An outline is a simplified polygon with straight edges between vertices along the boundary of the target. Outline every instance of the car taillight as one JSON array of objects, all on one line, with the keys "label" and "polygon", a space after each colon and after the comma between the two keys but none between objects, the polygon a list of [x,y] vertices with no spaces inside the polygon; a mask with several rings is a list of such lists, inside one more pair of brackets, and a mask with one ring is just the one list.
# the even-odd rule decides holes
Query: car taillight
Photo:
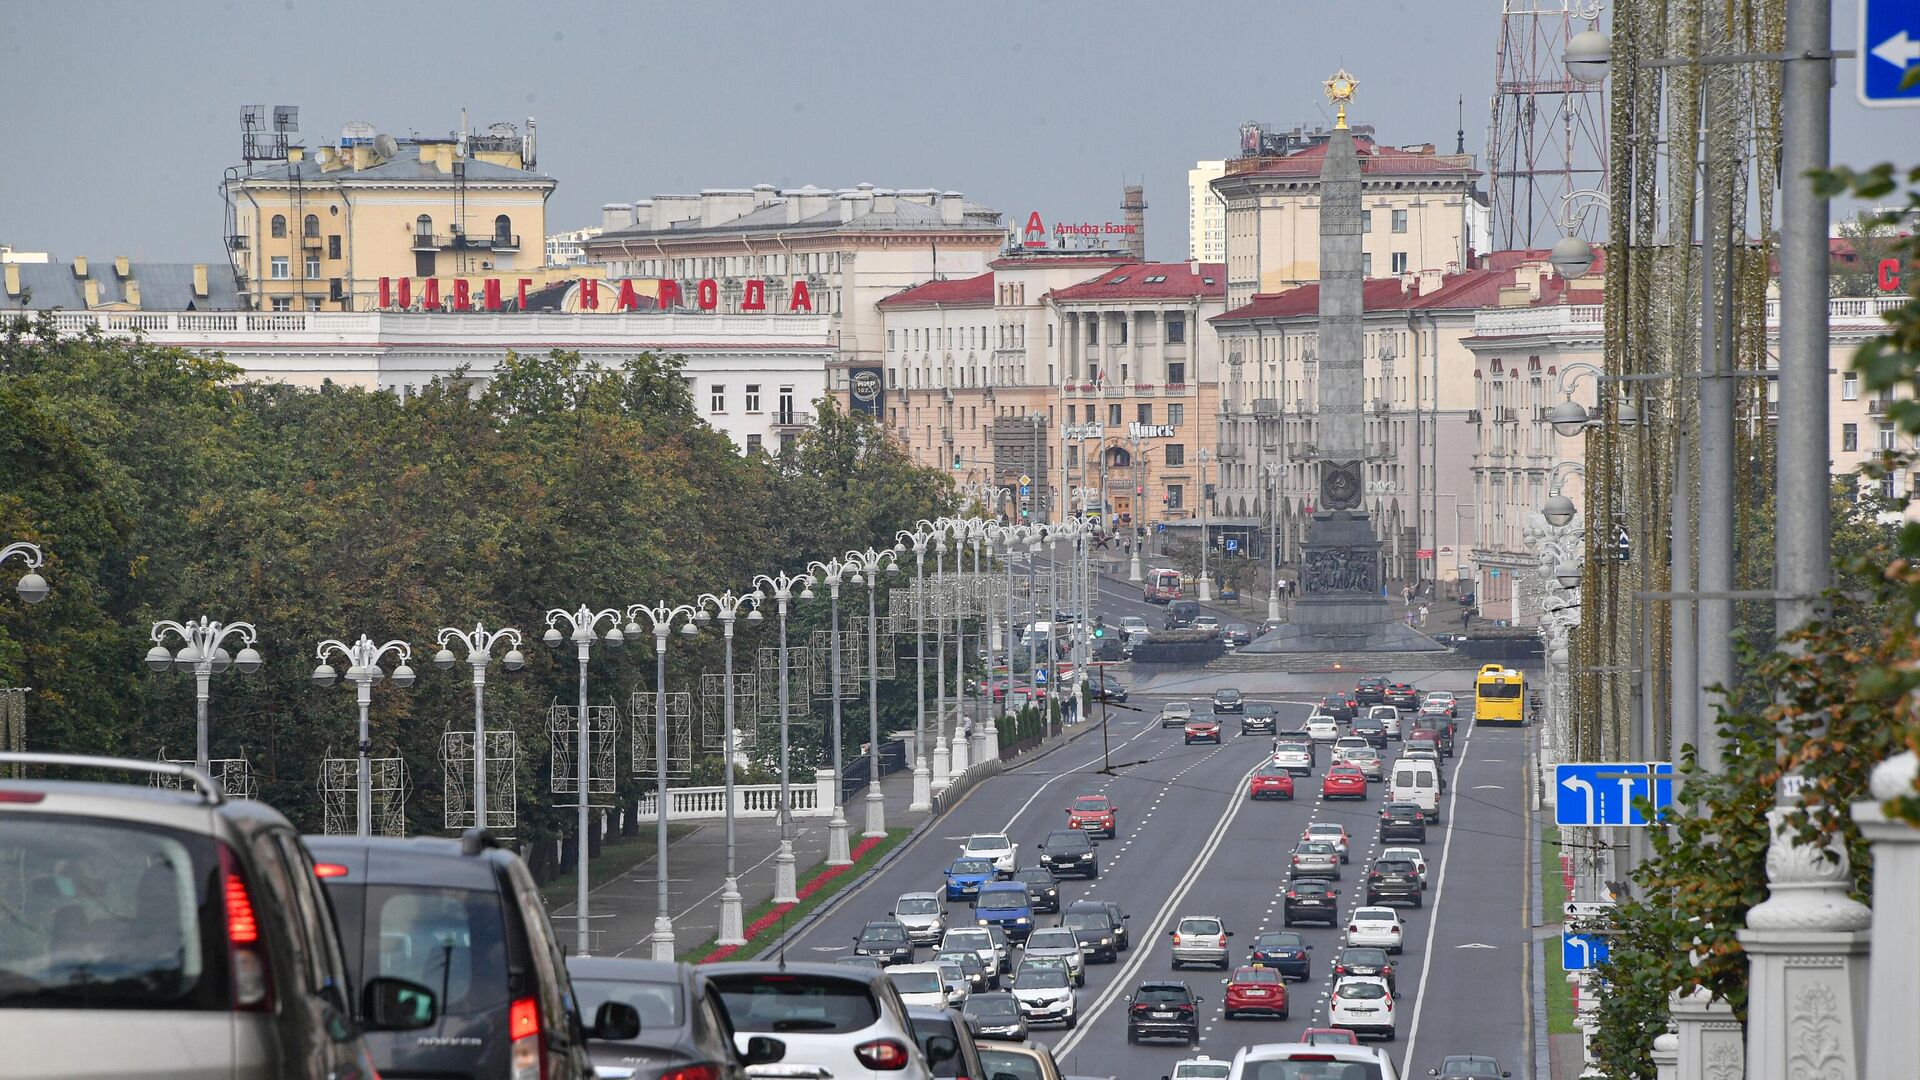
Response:
[{"label": "car taillight", "polygon": [[272,1009],[271,983],[268,954],[260,938],[260,928],[243,872],[231,849],[223,845],[220,850],[223,891],[227,917],[227,941],[233,981],[232,999],[235,1010],[263,1012]]},{"label": "car taillight", "polygon": [[1290,889],[1286,891],[1286,896],[1290,899],[1297,898],[1297,894],[1294,890]]},{"label": "car taillight", "polygon": [[1390,932],[1397,935],[1401,933],[1401,927],[1397,924],[1389,928]]},{"label": "car taillight", "polygon": [[530,997],[512,1000],[509,1014],[510,1064],[510,1080],[543,1080],[546,1072],[542,1030],[538,999]]},{"label": "car taillight", "polygon": [[317,863],[314,867],[315,876],[324,879],[348,876],[348,868],[340,864],[322,863]]},{"label": "car taillight", "polygon": [[710,1064],[697,1064],[666,1072],[661,1076],[659,1080],[720,1080],[720,1074],[717,1068]]},{"label": "car taillight", "polygon": [[1224,949],[1226,946],[1226,935],[1224,934],[1219,935],[1217,940],[1218,946]]},{"label": "car taillight", "polygon": [[1370,878],[1377,879],[1382,878],[1383,874],[1379,870],[1370,871]]},{"label": "car taillight", "polygon": [[1297,866],[1300,860],[1297,854],[1292,857],[1292,863]]},{"label": "car taillight", "polygon": [[1349,932],[1352,933],[1358,932],[1358,928],[1357,925],[1349,925]]},{"label": "car taillight", "polygon": [[28,791],[0,791],[0,803],[27,804],[33,804],[42,802],[44,798],[44,792]]},{"label": "car taillight", "polygon": [[906,1049],[898,1040],[882,1039],[861,1044],[855,1047],[856,1058],[868,1069],[887,1071],[897,1071],[905,1068],[910,1058]]}]

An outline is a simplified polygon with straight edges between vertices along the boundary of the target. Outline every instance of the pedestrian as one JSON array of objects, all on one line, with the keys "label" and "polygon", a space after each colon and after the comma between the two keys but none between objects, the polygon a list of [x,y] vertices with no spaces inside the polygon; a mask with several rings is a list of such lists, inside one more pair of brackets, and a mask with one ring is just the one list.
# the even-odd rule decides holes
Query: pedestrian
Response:
[{"label": "pedestrian", "polygon": [[1428,605],[1422,604],[1418,610],[1418,625],[1424,628],[1429,612]]},{"label": "pedestrian", "polygon": [[1471,618],[1472,613],[1470,608],[1463,610],[1462,619],[1462,626],[1463,630],[1467,629]]}]

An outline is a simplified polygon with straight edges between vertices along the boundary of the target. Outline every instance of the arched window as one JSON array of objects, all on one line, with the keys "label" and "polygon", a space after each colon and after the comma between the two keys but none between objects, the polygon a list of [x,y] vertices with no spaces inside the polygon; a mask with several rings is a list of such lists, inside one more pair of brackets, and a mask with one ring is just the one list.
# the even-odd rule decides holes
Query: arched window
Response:
[{"label": "arched window", "polygon": [[494,236],[497,242],[506,242],[511,235],[511,222],[506,214],[496,216],[494,223]]},{"label": "arched window", "polygon": [[430,236],[433,232],[433,223],[430,215],[422,214],[417,217],[415,233],[419,236]]},{"label": "arched window", "polygon": [[317,215],[307,214],[303,222],[303,237],[310,238],[320,238],[320,224]]},{"label": "arched window", "polygon": [[285,238],[287,234],[287,222],[285,216],[275,214],[271,221],[271,237],[276,238]]}]

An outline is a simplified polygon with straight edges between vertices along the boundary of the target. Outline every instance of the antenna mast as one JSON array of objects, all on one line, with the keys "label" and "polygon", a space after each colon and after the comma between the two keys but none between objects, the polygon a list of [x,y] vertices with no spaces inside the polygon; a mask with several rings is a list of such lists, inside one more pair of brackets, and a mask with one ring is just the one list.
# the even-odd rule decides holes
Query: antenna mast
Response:
[{"label": "antenna mast", "polygon": [[[1580,83],[1567,73],[1562,57],[1570,37],[1584,28],[1575,22],[1597,23],[1602,3],[1573,0],[1504,0],[1496,65],[1491,131],[1487,149],[1493,250],[1547,246],[1562,235],[1556,210],[1573,191],[1602,188],[1607,170],[1607,131],[1603,86]],[[1603,212],[1585,215],[1580,231],[1590,239],[1605,229]]]}]

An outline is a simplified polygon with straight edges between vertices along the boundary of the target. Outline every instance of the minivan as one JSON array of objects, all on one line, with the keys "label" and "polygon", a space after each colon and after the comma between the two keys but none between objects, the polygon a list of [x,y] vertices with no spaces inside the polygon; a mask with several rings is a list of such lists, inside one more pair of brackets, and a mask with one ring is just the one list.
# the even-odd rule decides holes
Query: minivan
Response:
[{"label": "minivan", "polygon": [[975,900],[975,915],[981,926],[999,926],[1008,937],[1015,942],[1024,941],[1032,930],[1034,922],[1034,913],[1027,883],[1017,881],[991,882],[983,886]]},{"label": "minivan", "polygon": [[1197,601],[1187,600],[1174,600],[1169,603],[1164,622],[1165,628],[1170,630],[1189,628],[1202,612]]},{"label": "minivan", "polygon": [[1438,771],[1433,762],[1417,759],[1395,761],[1387,797],[1388,802],[1406,802],[1418,805],[1429,823],[1439,822],[1439,790]]}]

